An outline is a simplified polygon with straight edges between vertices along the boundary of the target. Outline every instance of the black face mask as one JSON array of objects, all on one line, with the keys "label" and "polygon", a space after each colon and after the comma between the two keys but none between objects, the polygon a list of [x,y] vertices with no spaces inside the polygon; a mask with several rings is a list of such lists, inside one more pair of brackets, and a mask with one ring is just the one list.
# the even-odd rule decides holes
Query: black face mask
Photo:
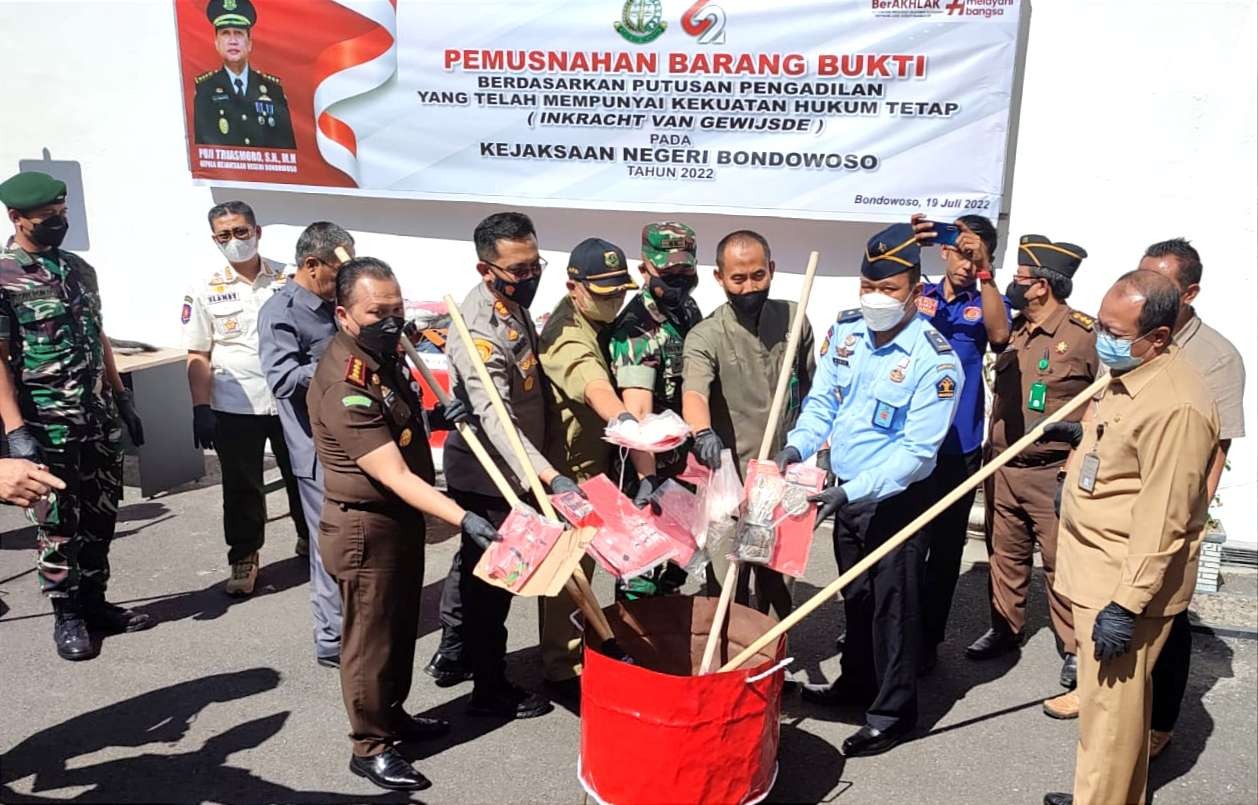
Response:
[{"label": "black face mask", "polygon": [[500,295],[510,300],[523,308],[529,308],[537,292],[540,282],[540,275],[526,280],[505,280],[499,277],[495,277],[493,287]]},{"label": "black face mask", "polygon": [[1006,289],[1005,294],[1014,310],[1021,311],[1027,307],[1029,302],[1026,296],[1030,286],[1018,283],[1016,280],[1010,282]]},{"label": "black face mask", "polygon": [[34,225],[30,238],[42,246],[56,248],[62,243],[68,231],[68,220],[62,215],[52,215]]},{"label": "black face mask", "polygon": [[746,321],[757,322],[761,311],[768,299],[769,289],[745,293],[736,295],[727,293],[728,300],[740,318]]},{"label": "black face mask", "polygon": [[404,319],[399,316],[390,316],[369,325],[361,325],[356,340],[361,347],[383,361],[395,360],[397,348],[404,324]]},{"label": "black face mask", "polygon": [[681,306],[690,296],[692,290],[697,286],[698,278],[696,274],[687,273],[683,274],[671,274],[661,277],[651,276],[648,282],[648,286],[653,296],[662,307],[669,308],[675,308]]}]

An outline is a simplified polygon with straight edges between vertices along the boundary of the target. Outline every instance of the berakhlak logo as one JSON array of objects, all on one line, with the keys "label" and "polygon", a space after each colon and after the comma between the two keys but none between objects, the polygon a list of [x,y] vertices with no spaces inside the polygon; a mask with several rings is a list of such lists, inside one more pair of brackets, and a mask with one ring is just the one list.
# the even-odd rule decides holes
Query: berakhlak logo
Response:
[{"label": "berakhlak logo", "polygon": [[667,23],[662,20],[662,4],[660,0],[626,0],[622,9],[622,19],[614,23],[615,30],[625,39],[636,44],[648,43],[659,37],[667,27]]},{"label": "berakhlak logo", "polygon": [[726,16],[725,12],[721,7],[703,0],[699,0],[689,7],[682,17],[682,26],[686,33],[697,38],[699,44],[723,44],[725,40],[725,30]]},{"label": "berakhlak logo", "polygon": [[965,15],[965,0],[952,0],[945,7],[948,15]]}]

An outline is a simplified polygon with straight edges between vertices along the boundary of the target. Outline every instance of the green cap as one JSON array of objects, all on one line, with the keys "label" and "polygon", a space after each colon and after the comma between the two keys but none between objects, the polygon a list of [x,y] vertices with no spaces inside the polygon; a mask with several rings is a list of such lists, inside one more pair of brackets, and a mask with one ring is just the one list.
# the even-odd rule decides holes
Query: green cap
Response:
[{"label": "green cap", "polygon": [[65,183],[44,173],[36,171],[23,171],[0,183],[0,200],[7,208],[21,211],[32,209],[48,204],[64,201],[67,191]]},{"label": "green cap", "polygon": [[684,224],[670,221],[647,224],[642,231],[642,251],[644,259],[650,261],[658,270],[681,265],[693,266],[697,265],[694,229]]},{"label": "green cap", "polygon": [[255,8],[250,0],[209,0],[206,11],[207,17],[216,29],[230,28],[249,29],[256,23],[257,16]]}]

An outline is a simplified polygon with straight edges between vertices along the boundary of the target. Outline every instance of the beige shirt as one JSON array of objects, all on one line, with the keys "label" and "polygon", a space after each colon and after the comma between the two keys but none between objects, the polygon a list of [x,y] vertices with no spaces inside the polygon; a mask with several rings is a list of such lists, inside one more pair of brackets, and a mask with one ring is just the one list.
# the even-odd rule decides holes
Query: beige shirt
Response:
[{"label": "beige shirt", "polygon": [[[1099,610],[1112,601],[1131,611],[1151,616],[1169,616],[1185,610],[1194,590],[1197,561],[1208,504],[1205,489],[1209,466],[1219,438],[1219,419],[1200,375],[1172,349],[1169,353],[1114,378],[1084,425],[1084,438],[1064,480],[1055,590],[1080,606]],[[1100,460],[1091,492],[1080,487],[1080,477],[1091,453]]]},{"label": "beige shirt", "polygon": [[241,277],[228,265],[195,282],[185,297],[182,317],[185,348],[190,351],[209,352],[212,371],[211,405],[214,410],[238,414],[277,415],[277,407],[260,364],[258,317],[261,307],[287,280],[282,262],[262,258],[259,273],[252,283]]},{"label": "beige shirt", "polygon": [[1245,381],[1245,371],[1241,355],[1227,339],[1195,315],[1174,336],[1173,340],[1180,349],[1180,356],[1200,373],[1217,407],[1220,423],[1220,440],[1229,440],[1244,437],[1243,393]]},{"label": "beige shirt", "polygon": [[599,342],[599,330],[584,316],[577,312],[569,296],[559,302],[540,336],[541,364],[547,379],[553,405],[548,407],[547,445],[544,452],[557,470],[579,481],[610,471],[612,446],[603,439],[606,423],[589,405],[584,391],[590,383],[601,380],[611,385],[612,379],[608,363]]}]

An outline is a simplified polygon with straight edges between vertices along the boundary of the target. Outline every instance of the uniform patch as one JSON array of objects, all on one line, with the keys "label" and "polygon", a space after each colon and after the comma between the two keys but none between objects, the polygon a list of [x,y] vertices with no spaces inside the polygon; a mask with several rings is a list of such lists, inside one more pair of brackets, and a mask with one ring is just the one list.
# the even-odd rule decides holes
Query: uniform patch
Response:
[{"label": "uniform patch", "polygon": [[938,310],[938,300],[932,297],[918,296],[916,303],[918,310],[928,318],[933,318]]},{"label": "uniform patch", "polygon": [[363,388],[367,388],[366,368],[364,362],[359,358],[352,356],[347,359],[345,375],[344,379],[352,384]]},{"label": "uniform patch", "polygon": [[948,341],[937,331],[932,329],[925,332],[927,340],[937,353],[942,354],[954,352]]},{"label": "uniform patch", "polygon": [[373,406],[373,401],[369,398],[363,395],[347,395],[342,398],[342,403],[344,407],[356,407],[369,408]]},{"label": "uniform patch", "polygon": [[531,392],[535,385],[535,377],[532,375],[528,375],[524,380],[523,384],[523,388],[525,392]]},{"label": "uniform patch", "polygon": [[529,372],[538,363],[536,358],[531,352],[519,361],[519,369],[524,372]]},{"label": "uniform patch", "polygon": [[478,354],[482,362],[486,363],[491,359],[493,352],[493,345],[490,341],[483,339],[474,339],[474,344]]},{"label": "uniform patch", "polygon": [[494,311],[499,318],[506,319],[510,318],[510,313],[505,303],[499,300],[494,303]]},{"label": "uniform patch", "polygon": [[399,445],[402,447],[407,447],[412,441],[413,435],[410,428],[406,428],[401,433],[399,437]]},{"label": "uniform patch", "polygon": [[828,330],[820,347],[819,356],[824,356],[828,353],[831,343],[831,335],[832,331]]},{"label": "uniform patch", "polygon": [[973,322],[980,320],[982,317],[982,308],[975,306],[964,308],[963,317],[966,321]]},{"label": "uniform patch", "polygon": [[181,318],[181,323],[185,325],[189,323],[192,315],[192,306],[190,300],[186,300],[182,306],[180,318]]},{"label": "uniform patch", "polygon": [[890,428],[894,417],[895,407],[886,402],[876,401],[876,405],[873,417],[873,424],[878,427],[883,428]]},{"label": "uniform patch", "polygon": [[223,327],[225,333],[232,333],[236,332],[240,329],[238,320],[234,318],[229,318],[224,321]]},{"label": "uniform patch", "polygon": [[508,340],[514,342],[520,338],[520,332],[514,328],[509,327],[507,331],[507,336]]},{"label": "uniform patch", "polygon": [[951,376],[943,376],[936,384],[937,397],[940,399],[950,399],[954,398],[956,389],[956,383]]},{"label": "uniform patch", "polygon": [[1068,343],[1064,340],[1060,342],[1055,346],[1056,352],[1060,354],[1064,354],[1068,351],[1069,347]]},{"label": "uniform patch", "polygon": [[903,382],[905,378],[905,373],[900,367],[896,367],[891,371],[890,376],[891,381],[898,384]]}]

